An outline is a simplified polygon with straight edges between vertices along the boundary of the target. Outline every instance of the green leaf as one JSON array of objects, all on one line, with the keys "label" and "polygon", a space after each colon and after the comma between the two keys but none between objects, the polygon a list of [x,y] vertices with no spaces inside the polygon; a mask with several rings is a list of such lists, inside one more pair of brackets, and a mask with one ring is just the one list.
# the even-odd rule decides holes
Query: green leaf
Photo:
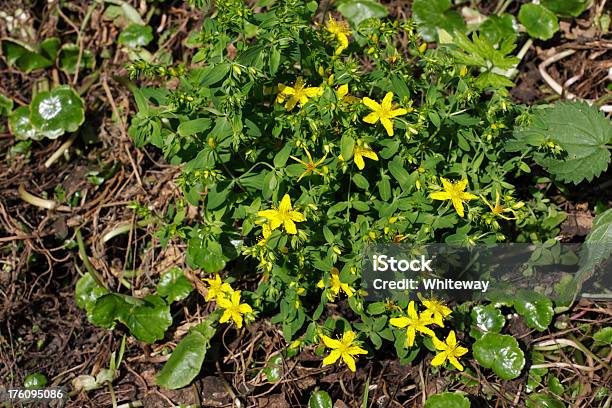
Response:
[{"label": "green leaf", "polygon": [[39,45],[40,50],[39,54],[52,62],[55,62],[59,48],[60,48],[61,42],[58,37],[51,37],[42,41]]},{"label": "green leaf", "polygon": [[166,330],[172,324],[172,318],[170,312],[170,308],[162,298],[156,295],[149,295],[145,298],[141,299],[126,295],[114,293],[102,296],[97,300],[92,312],[92,323],[105,328],[110,328],[114,327],[116,321],[124,324],[137,339],[148,343],[152,343],[163,338]]},{"label": "green leaf", "polygon": [[4,116],[9,114],[12,111],[13,107],[13,100],[1,94],[0,95],[0,116]]},{"label": "green leaf", "polygon": [[32,125],[30,119],[30,106],[21,106],[15,110],[9,115],[8,120],[9,130],[16,138],[21,140],[30,139],[40,140],[42,137],[37,133],[35,128]]},{"label": "green leaf", "polygon": [[514,307],[518,314],[522,316],[527,326],[540,331],[544,331],[550,324],[554,315],[553,304],[551,300],[545,296],[536,292],[524,290],[518,292],[516,296],[513,300]]},{"label": "green leaf", "polygon": [[525,359],[524,354],[515,338],[511,336],[494,333],[486,333],[478,340],[473,344],[473,354],[478,363],[484,367],[492,369],[494,373],[504,380],[510,380],[518,377],[525,364]]},{"label": "green leaf", "polygon": [[188,248],[187,261],[197,267],[204,269],[205,272],[210,273],[215,273],[220,271],[226,266],[226,259],[223,254],[222,247],[218,242],[205,239],[206,240],[196,237],[190,239]]},{"label": "green leaf", "polygon": [[273,160],[274,166],[277,168],[281,168],[285,166],[290,155],[292,148],[291,144],[287,143],[275,156]]},{"label": "green leaf", "polygon": [[505,13],[500,16],[494,15],[489,16],[480,26],[479,29],[487,38],[492,44],[498,44],[508,37],[516,38],[518,31],[514,16],[507,13]]},{"label": "green leaf", "polygon": [[201,369],[209,344],[210,338],[206,338],[199,330],[193,330],[183,338],[172,353],[170,357],[156,377],[156,383],[161,386],[167,389],[177,389],[187,386],[197,376]]},{"label": "green leaf", "polygon": [[474,307],[471,312],[472,323],[476,328],[482,332],[488,332],[499,333],[505,324],[505,319],[500,310],[496,308],[491,304],[487,305],[479,305]]},{"label": "green leaf", "polygon": [[610,162],[610,152],[605,145],[612,139],[612,125],[596,107],[590,106],[584,102],[561,102],[552,107],[536,111],[533,116],[532,124],[528,127],[516,129],[513,133],[517,143],[509,143],[509,151],[520,151],[528,145],[538,147],[543,145],[547,140],[551,140],[560,145],[567,154],[563,157],[549,157],[542,153],[535,154],[536,162],[545,168],[559,180],[576,184],[584,180],[590,181],[606,170]]},{"label": "green leaf", "polygon": [[45,68],[52,66],[54,63],[55,55],[49,56],[47,55],[53,53],[53,47],[59,40],[52,38],[46,43],[43,43],[46,47],[45,55],[41,55],[38,51],[28,44],[12,39],[6,38],[8,39],[3,39],[1,44],[2,52],[9,66],[15,65],[22,71],[28,73],[34,70]]},{"label": "green leaf", "polygon": [[177,128],[177,132],[180,136],[185,137],[191,136],[209,129],[212,123],[212,120],[208,118],[198,118],[192,120],[182,121]]},{"label": "green leaf", "polygon": [[46,386],[48,381],[46,376],[41,373],[32,373],[25,377],[23,385],[25,389],[40,389]]},{"label": "green leaf", "polygon": [[589,0],[541,0],[542,6],[555,13],[560,16],[567,17],[576,17],[583,13],[586,9],[589,3]]},{"label": "green leaf", "polygon": [[86,310],[87,316],[90,321],[92,318],[92,312],[98,298],[109,293],[108,290],[98,285],[91,275],[90,273],[86,273],[77,281],[75,289],[75,299],[78,307],[82,309]]},{"label": "green leaf", "polygon": [[130,48],[139,48],[144,47],[150,43],[153,39],[153,32],[151,27],[147,25],[143,25],[131,23],[120,34],[118,39],[118,43],[126,46]]},{"label": "green leaf", "polygon": [[577,281],[581,284],[591,277],[598,266],[607,260],[612,256],[612,209],[609,209],[595,217],[591,231],[587,236],[580,252],[580,268],[576,276]]},{"label": "green leaf", "polygon": [[193,287],[191,283],[183,273],[181,269],[177,267],[173,267],[163,274],[161,276],[157,286],[157,293],[161,296],[165,298],[168,304],[186,298],[193,289]]},{"label": "green leaf", "polygon": [[60,136],[66,132],[75,132],[84,121],[84,114],[83,101],[70,86],[65,85],[56,88],[51,91],[46,91],[38,93],[34,98],[31,104],[30,120],[37,132],[50,139],[54,139]]},{"label": "green leaf", "polygon": [[538,393],[530,396],[526,402],[527,408],[566,408],[566,405],[562,402],[558,400],[551,396],[542,393]]},{"label": "green leaf", "polygon": [[365,177],[358,173],[357,173],[353,175],[353,181],[357,187],[358,187],[364,190],[368,190],[369,188],[369,183]]},{"label": "green leaf", "polygon": [[[69,74],[74,74],[76,71],[77,63],[79,56],[79,48],[76,44],[70,43],[66,43],[60,48],[58,56],[59,66],[60,69]],[[88,69],[92,69],[94,65],[94,57],[90,50],[82,50],[81,59],[79,65],[79,70]]]},{"label": "green leaf", "polygon": [[404,169],[402,161],[397,155],[393,160],[389,162],[388,167],[389,170],[393,176],[404,190],[410,189],[411,185],[411,178],[409,173]]},{"label": "green leaf", "polygon": [[268,382],[278,382],[282,377],[284,372],[283,365],[283,359],[281,354],[277,354],[270,358],[270,359],[263,370],[263,372]]},{"label": "green leaf", "polygon": [[521,6],[518,16],[519,21],[521,22],[530,36],[543,40],[547,40],[553,37],[554,33],[558,31],[559,27],[557,18],[554,13],[541,5],[529,3]]},{"label": "green leaf", "polygon": [[601,329],[594,334],[593,337],[596,343],[596,345],[611,345],[612,343],[612,326],[608,326]]},{"label": "green leaf", "polygon": [[431,395],[424,404],[424,408],[471,408],[471,403],[463,394],[459,393],[444,392],[439,394]]},{"label": "green leaf", "polygon": [[308,404],[309,408],[332,408],[332,401],[330,395],[325,391],[320,390],[312,393],[309,399]]},{"label": "green leaf", "polygon": [[388,12],[386,7],[378,2],[373,0],[346,0],[337,7],[338,11],[354,26],[358,26],[363,21],[370,18],[383,18],[387,16]]},{"label": "green leaf", "polygon": [[455,31],[460,31],[462,32],[466,30],[466,25],[461,15],[454,11],[450,10],[451,6],[451,0],[415,0],[412,5],[413,18],[417,24],[421,36],[427,41],[432,42],[437,40],[437,29],[439,28],[444,30],[451,34]]},{"label": "green leaf", "polygon": [[346,161],[350,160],[353,155],[354,145],[355,145],[355,141],[351,136],[346,133],[341,137],[340,146],[341,144],[341,152],[342,158]]}]

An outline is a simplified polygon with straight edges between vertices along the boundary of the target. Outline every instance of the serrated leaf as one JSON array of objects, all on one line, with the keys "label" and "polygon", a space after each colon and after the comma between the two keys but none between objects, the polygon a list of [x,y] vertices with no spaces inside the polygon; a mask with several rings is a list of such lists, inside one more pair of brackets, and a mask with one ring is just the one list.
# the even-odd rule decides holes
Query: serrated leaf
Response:
[{"label": "serrated leaf", "polygon": [[161,275],[160,279],[157,285],[157,293],[161,296],[165,298],[168,304],[186,298],[193,289],[191,282],[186,277],[181,269],[177,267],[173,267]]},{"label": "serrated leaf", "polygon": [[543,40],[547,40],[553,37],[554,33],[558,31],[559,27],[557,18],[554,13],[541,5],[529,3],[522,5],[519,11],[518,18],[528,32],[530,36]]},{"label": "serrated leaf", "polygon": [[424,39],[429,42],[436,41],[437,37],[437,30],[442,29],[451,34],[455,31],[462,32],[466,30],[466,26],[465,22],[460,14],[454,11],[450,10],[452,4],[450,0],[415,0],[412,5],[413,17],[419,28],[419,32]]},{"label": "serrated leaf", "polygon": [[195,267],[201,268],[208,273],[215,273],[220,271],[226,266],[226,258],[223,253],[222,247],[218,242],[200,238],[196,236],[190,239],[188,247],[187,262]]},{"label": "serrated leaf", "polygon": [[514,307],[517,312],[524,320],[527,326],[540,331],[544,331],[550,324],[554,315],[553,304],[551,300],[545,296],[536,292],[523,290],[518,292],[516,296],[513,300]]},{"label": "serrated leaf", "polygon": [[551,140],[558,144],[564,149],[566,156],[562,158],[554,158],[548,157],[541,153],[535,155],[536,162],[545,168],[559,180],[576,184],[584,180],[590,181],[606,170],[610,162],[610,152],[606,146],[612,137],[612,125],[599,111],[596,107],[592,107],[584,102],[561,102],[552,107],[536,111],[533,116],[533,123],[528,127],[514,130],[514,137],[518,143],[510,144],[510,150],[520,150],[523,145],[538,146],[547,140]]},{"label": "serrated leaf", "polygon": [[37,133],[51,139],[55,139],[66,132],[75,132],[84,121],[84,105],[82,100],[70,86],[65,85],[56,88],[50,91],[39,92],[34,98],[30,107],[30,120]]},{"label": "serrated leaf", "polygon": [[124,324],[137,339],[148,343],[152,343],[163,338],[166,330],[172,323],[172,318],[170,312],[170,308],[162,298],[156,295],[149,295],[143,299],[121,294],[113,293],[102,296],[97,299],[92,311],[92,323],[105,328],[110,328],[114,327],[116,321]]},{"label": "serrated leaf", "polygon": [[479,29],[487,38],[492,44],[498,44],[508,37],[516,37],[518,32],[518,28],[513,15],[505,13],[500,16],[494,15],[489,16],[480,26]]},{"label": "serrated leaf", "polygon": [[580,267],[575,277],[576,281],[580,285],[593,276],[595,271],[598,266],[607,260],[612,256],[612,209],[609,209],[595,217],[591,231],[587,236],[580,252],[580,259],[579,263]]},{"label": "serrated leaf", "polygon": [[486,333],[482,338],[476,341],[473,346],[473,354],[479,364],[486,368],[491,368],[496,375],[505,380],[510,380],[518,377],[525,364],[524,354],[514,337],[495,333]]},{"label": "serrated leaf", "polygon": [[383,18],[387,16],[388,12],[386,7],[378,2],[373,0],[346,0],[337,7],[338,11],[350,22],[355,26],[357,26],[363,21],[369,18]]},{"label": "serrated leaf", "polygon": [[444,392],[439,394],[431,395],[424,404],[424,408],[471,408],[471,403],[463,394],[459,393]]}]

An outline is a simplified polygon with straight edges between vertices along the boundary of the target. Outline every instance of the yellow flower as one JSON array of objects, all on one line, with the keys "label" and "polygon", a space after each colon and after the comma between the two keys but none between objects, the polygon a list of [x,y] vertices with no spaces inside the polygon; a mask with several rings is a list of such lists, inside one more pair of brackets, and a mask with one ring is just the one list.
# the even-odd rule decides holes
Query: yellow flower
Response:
[{"label": "yellow flower", "polygon": [[326,29],[339,43],[339,45],[335,51],[335,54],[338,55],[345,49],[348,47],[348,37],[351,33],[348,27],[348,24],[344,21],[336,21],[330,14],[329,19],[327,24]]},{"label": "yellow flower", "polygon": [[342,290],[349,298],[353,296],[354,292],[353,291],[348,284],[341,282],[339,276],[339,270],[335,267],[331,269],[330,278],[330,290],[336,297]]},{"label": "yellow flower", "polygon": [[426,309],[422,314],[429,315],[433,322],[434,323],[441,327],[444,327],[443,320],[451,314],[451,309],[446,306],[442,301],[432,297],[428,299],[423,298],[419,292],[418,296],[421,302]]},{"label": "yellow flower", "polygon": [[[490,209],[492,214],[506,220],[512,220],[516,219],[516,213],[513,209],[508,207],[504,208],[500,203],[500,196],[498,191],[496,191],[496,195],[495,206],[491,205],[489,201],[485,197],[481,195],[482,199]],[[503,213],[511,213],[515,216],[512,217],[504,216]]]},{"label": "yellow flower", "polygon": [[356,145],[353,152],[353,159],[359,170],[363,170],[365,166],[364,157],[378,162],[378,157],[374,151],[368,147]]},{"label": "yellow flower", "polygon": [[468,193],[464,191],[469,181],[465,179],[454,183],[442,177],[439,177],[443,185],[444,191],[436,192],[430,194],[430,198],[437,200],[451,200],[454,207],[457,213],[460,217],[464,217],[464,211],[463,202],[477,198],[475,194]]},{"label": "yellow flower", "polygon": [[216,300],[220,297],[222,297],[226,294],[230,294],[234,291],[228,283],[223,282],[219,274],[216,274],[214,278],[208,279],[206,278],[202,280],[209,284],[208,291],[205,297],[205,301]]},{"label": "yellow flower", "polygon": [[217,304],[225,310],[219,321],[221,324],[231,320],[235,323],[238,328],[242,328],[243,319],[242,315],[253,312],[251,306],[245,303],[241,303],[241,298],[240,291],[235,291],[230,295],[230,299],[223,297],[218,297]]},{"label": "yellow flower", "polygon": [[277,103],[282,103],[288,98],[284,106],[287,110],[291,111],[298,103],[302,106],[308,102],[309,98],[316,97],[322,95],[323,91],[322,87],[306,87],[306,84],[301,76],[297,78],[297,79],[293,87],[288,86],[281,84],[278,85],[280,91],[276,99]]},{"label": "yellow flower", "polygon": [[447,360],[460,371],[463,371],[463,366],[459,363],[458,358],[464,355],[468,352],[468,349],[459,345],[456,340],[456,336],[454,331],[451,331],[447,337],[444,343],[435,336],[432,337],[435,348],[440,351],[434,358],[431,363],[434,366],[441,366]]},{"label": "yellow flower", "polygon": [[363,349],[354,341],[356,336],[353,331],[348,331],[343,334],[342,339],[333,339],[322,334],[322,339],[326,347],[332,349],[329,355],[323,359],[323,366],[329,365],[335,363],[340,357],[344,361],[351,371],[356,372],[356,366],[354,356],[360,354],[367,354],[367,351]]},{"label": "yellow flower", "polygon": [[285,194],[280,203],[278,209],[273,208],[273,209],[259,211],[258,216],[267,218],[270,223],[270,227],[271,231],[274,230],[283,225],[286,232],[290,234],[296,234],[297,230],[295,222],[302,222],[306,220],[303,214],[297,211],[292,211],[291,201],[289,195]]},{"label": "yellow flower", "polygon": [[310,153],[305,147],[304,149],[306,154],[308,158],[309,162],[307,163],[298,158],[294,156],[289,156],[294,160],[305,166],[306,170],[299,176],[298,181],[299,181],[305,176],[313,172],[321,176],[323,175],[320,170],[317,169],[319,165],[321,165],[326,158],[327,154],[324,155],[324,157],[315,163],[312,158]]},{"label": "yellow flower", "polygon": [[413,347],[417,332],[431,336],[435,336],[434,332],[426,326],[433,323],[433,321],[430,316],[422,313],[419,315],[416,310],[414,301],[410,301],[407,312],[407,316],[392,318],[390,320],[390,325],[400,328],[407,328],[406,334],[407,338],[406,343],[406,347]]},{"label": "yellow flower", "polygon": [[374,124],[380,120],[380,121],[386,130],[389,136],[393,136],[394,134],[392,119],[397,116],[405,115],[409,110],[401,108],[395,110],[392,103],[393,96],[393,92],[388,92],[385,96],[381,105],[368,97],[363,97],[363,103],[373,111],[362,119],[367,123]]}]

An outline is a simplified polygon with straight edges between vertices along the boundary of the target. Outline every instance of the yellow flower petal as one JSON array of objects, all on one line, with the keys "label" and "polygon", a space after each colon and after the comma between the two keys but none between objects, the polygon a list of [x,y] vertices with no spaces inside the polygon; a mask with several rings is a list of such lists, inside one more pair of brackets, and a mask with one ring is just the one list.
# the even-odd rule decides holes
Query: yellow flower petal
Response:
[{"label": "yellow flower petal", "polygon": [[441,352],[434,357],[431,363],[433,365],[432,366],[436,367],[441,365],[445,362],[447,357],[446,352]]},{"label": "yellow flower petal", "polygon": [[329,355],[324,358],[322,364],[323,362],[323,366],[334,364],[340,357],[341,355],[340,351],[336,350],[332,350]]},{"label": "yellow flower petal", "polygon": [[368,97],[364,97],[362,100],[363,104],[367,106],[369,108],[374,111],[377,111],[381,109],[381,105]]},{"label": "yellow flower petal", "polygon": [[337,339],[333,339],[325,335],[322,335],[321,337],[325,346],[329,348],[336,349],[342,347],[342,343],[338,340]]},{"label": "yellow flower petal", "polygon": [[343,360],[351,371],[354,372],[356,371],[356,367],[355,360],[352,356],[346,353],[342,353],[341,355]]},{"label": "yellow flower petal", "polygon": [[391,120],[387,118],[381,118],[380,120],[382,125],[383,125],[388,135],[389,136],[393,136],[394,134],[393,124]]},{"label": "yellow flower petal", "polygon": [[376,123],[379,119],[380,117],[378,113],[376,112],[372,112],[363,118],[364,122],[371,124],[372,124]]}]

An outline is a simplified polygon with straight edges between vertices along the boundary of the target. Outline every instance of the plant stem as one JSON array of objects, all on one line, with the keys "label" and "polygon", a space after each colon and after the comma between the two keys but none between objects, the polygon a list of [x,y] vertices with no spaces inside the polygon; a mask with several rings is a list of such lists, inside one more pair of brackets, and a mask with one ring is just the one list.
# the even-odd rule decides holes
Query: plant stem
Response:
[{"label": "plant stem", "polygon": [[77,242],[79,251],[79,255],[83,261],[86,268],[98,285],[106,289],[108,289],[103,280],[100,274],[94,269],[89,260],[88,256],[86,252],[85,246],[80,229],[77,229],[76,234]]},{"label": "plant stem", "polygon": [[44,164],[45,168],[49,168],[56,161],[66,152],[67,152],[70,147],[73,143],[76,138],[77,134],[73,133],[65,142],[61,144],[59,148],[46,160]]}]

